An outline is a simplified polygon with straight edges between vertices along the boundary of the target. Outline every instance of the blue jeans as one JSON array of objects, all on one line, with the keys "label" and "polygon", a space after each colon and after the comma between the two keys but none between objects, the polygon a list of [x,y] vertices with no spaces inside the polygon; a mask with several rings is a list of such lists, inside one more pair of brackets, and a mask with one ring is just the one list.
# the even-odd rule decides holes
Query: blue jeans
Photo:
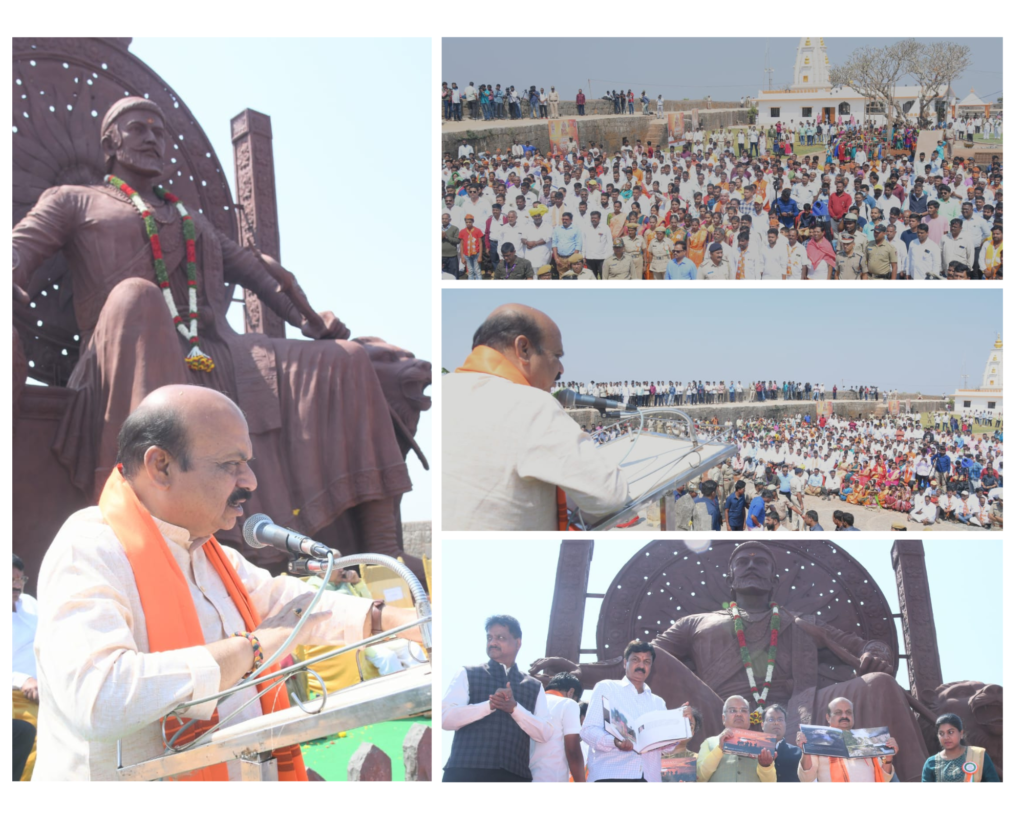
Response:
[{"label": "blue jeans", "polygon": [[518,101],[514,103],[510,103],[510,111],[513,119],[521,119],[522,117],[521,105]]},{"label": "blue jeans", "polygon": [[585,107],[584,104],[577,104],[578,117],[579,116],[584,116],[584,111]]},{"label": "blue jeans", "polygon": [[466,269],[467,277],[472,280],[481,280],[481,275],[480,260],[479,256],[470,257],[466,256]]},{"label": "blue jeans", "polygon": [[453,118],[457,121],[462,121],[462,106],[461,102],[452,104],[452,110]]},{"label": "blue jeans", "polygon": [[443,101],[444,117],[446,120],[450,120],[452,117],[452,103],[450,99],[448,99]]},{"label": "blue jeans", "polygon": [[628,105],[630,114],[634,114],[635,113],[634,108],[634,103],[629,101]]},{"label": "blue jeans", "polygon": [[481,106],[484,121],[489,121],[492,117],[492,109],[490,103],[484,101]]},{"label": "blue jeans", "polygon": [[539,102],[535,101],[531,101],[531,117],[536,119],[539,115]]}]

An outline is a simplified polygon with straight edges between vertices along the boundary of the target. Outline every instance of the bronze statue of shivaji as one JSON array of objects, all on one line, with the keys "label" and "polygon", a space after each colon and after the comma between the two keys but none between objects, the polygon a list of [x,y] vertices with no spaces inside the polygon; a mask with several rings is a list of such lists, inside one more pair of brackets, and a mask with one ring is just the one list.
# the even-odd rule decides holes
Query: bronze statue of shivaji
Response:
[{"label": "bronze statue of shivaji", "polygon": [[[386,399],[366,346],[348,340],[350,332],[331,312],[315,314],[291,274],[267,256],[259,258],[217,230],[203,214],[187,208],[156,185],[165,172],[165,153],[169,140],[160,106],[142,97],[124,97],[111,106],[101,123],[107,178],[96,185],[60,185],[46,190],[13,232],[15,298],[26,303],[31,273],[55,253],[63,252],[69,267],[75,317],[81,334],[81,354],[67,386],[76,391],[53,444],[54,453],[86,496],[95,500],[115,465],[118,431],[126,416],[154,389],[171,384],[195,384],[220,390],[240,405],[249,423],[259,487],[247,510],[266,513],[278,523],[352,550],[398,554],[400,541],[395,504],[411,483]],[[230,287],[236,284],[256,293],[273,311],[313,341],[298,341],[234,332],[226,318]],[[399,354],[378,339],[367,339],[370,352],[398,363]],[[416,573],[422,573],[421,561],[404,556]]]},{"label": "bronze statue of shivaji", "polygon": [[[920,728],[904,691],[892,675],[894,664],[891,649],[885,642],[864,639],[820,622],[817,616],[788,611],[780,605],[776,663],[764,705],[781,704],[788,712],[787,740],[793,742],[800,723],[822,725],[827,703],[840,696],[854,703],[857,725],[864,727],[887,726],[900,744],[894,762],[900,781],[919,781],[927,752]],[[721,716],[723,701],[734,694],[745,698],[754,710],[757,706],[740,653],[732,615],[725,609],[683,617],[651,641],[658,655],[648,684],[672,709],[688,702],[702,714],[703,726],[691,743],[692,747],[723,730]],[[777,585],[775,556],[768,545],[754,541],[738,545],[729,559],[730,584],[742,623],[759,698],[763,694],[771,636],[772,603]],[[571,671],[590,690],[600,680],[621,677],[621,658],[581,665],[559,658],[544,658],[532,664],[530,674],[543,678],[561,671]],[[846,681],[823,685],[818,676],[819,654],[823,660],[830,654],[852,664],[858,676]]]}]

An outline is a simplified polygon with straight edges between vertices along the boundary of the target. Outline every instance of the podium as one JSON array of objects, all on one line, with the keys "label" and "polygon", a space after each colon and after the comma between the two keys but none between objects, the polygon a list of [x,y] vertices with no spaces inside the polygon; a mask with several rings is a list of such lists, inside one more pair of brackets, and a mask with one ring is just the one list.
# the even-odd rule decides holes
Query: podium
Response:
[{"label": "podium", "polygon": [[322,710],[312,715],[298,706],[229,726],[211,733],[207,741],[192,748],[119,768],[117,777],[122,781],[144,781],[172,778],[209,765],[236,760],[242,761],[243,780],[277,780],[276,763],[270,753],[277,748],[305,742],[379,722],[421,715],[431,710],[431,664],[426,664],[378,678],[329,694]]}]

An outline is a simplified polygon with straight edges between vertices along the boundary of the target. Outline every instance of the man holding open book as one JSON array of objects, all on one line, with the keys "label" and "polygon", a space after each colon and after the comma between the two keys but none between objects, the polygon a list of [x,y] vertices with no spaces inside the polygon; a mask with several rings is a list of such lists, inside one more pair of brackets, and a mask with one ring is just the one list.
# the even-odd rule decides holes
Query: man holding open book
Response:
[{"label": "man holding open book", "polygon": [[[813,753],[804,753],[797,773],[802,782],[890,782],[894,775],[893,758],[898,751],[897,741],[890,735],[886,735],[884,745],[878,746],[885,752],[892,750],[881,757],[872,750],[865,751],[871,755],[843,757],[834,755],[820,756]],[[854,728],[854,705],[850,700],[839,697],[829,703],[826,714],[830,728],[850,733]],[[803,750],[809,741],[802,729],[796,736],[796,744]]]},{"label": "man holding open book", "polygon": [[644,723],[650,721],[653,712],[666,712],[665,700],[653,693],[646,682],[653,670],[655,651],[649,643],[635,639],[626,646],[623,663],[626,675],[619,681],[603,680],[594,687],[590,707],[580,733],[582,739],[589,746],[588,761],[588,782],[661,782],[661,757],[674,751],[681,740],[685,741],[693,733],[689,706],[682,707],[681,718],[674,722],[667,713],[665,720],[658,720],[658,736],[648,745],[644,738]]}]

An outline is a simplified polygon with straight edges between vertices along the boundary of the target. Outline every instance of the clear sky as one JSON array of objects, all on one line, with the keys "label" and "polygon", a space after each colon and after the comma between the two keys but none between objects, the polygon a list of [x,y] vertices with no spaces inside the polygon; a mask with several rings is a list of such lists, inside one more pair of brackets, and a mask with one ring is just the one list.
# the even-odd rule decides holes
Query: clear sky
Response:
[{"label": "clear sky", "polygon": [[[474,332],[492,310],[507,302],[521,302],[546,312],[560,327],[565,351],[563,381],[674,380],[800,380],[850,386],[865,384],[927,394],[951,393],[963,383],[964,361],[970,387],[978,384],[997,332],[1002,331],[1002,292],[998,290],[894,289],[884,293],[877,287],[798,290],[794,289],[718,288],[660,288],[554,290],[444,289],[442,301],[442,364],[450,371],[461,365],[470,350]],[[970,330],[947,332],[962,320]]]},{"label": "clear sky", "polygon": [[[518,90],[555,85],[563,101],[572,103],[580,87],[589,98],[599,98],[608,89],[631,89],[638,95],[645,89],[653,100],[660,94],[670,100],[711,98],[732,101],[767,88],[766,64],[774,69],[772,88],[791,85],[799,38],[471,38],[443,38],[442,43],[442,79],[465,87],[469,82],[512,85]],[[1002,38],[920,38],[921,43],[950,40],[971,47],[973,65],[953,87],[959,98],[965,98],[972,88],[986,102],[995,102],[1002,94]],[[839,66],[859,47],[888,45],[903,38],[824,38],[830,63]],[[908,78],[902,84],[917,84]]]},{"label": "clear sky", "polygon": [[[429,167],[431,116],[429,95],[431,47],[430,39],[134,39],[129,50],[156,71],[189,107],[213,145],[234,193],[235,178],[229,120],[247,107],[271,116],[283,266],[295,273],[315,310],[332,310],[358,336],[377,336],[431,360],[430,277],[409,260],[429,257],[431,236],[425,225],[385,233],[376,217],[366,211],[363,196],[369,190],[398,192],[409,201],[430,201],[431,180],[429,173],[408,174],[400,164],[381,160],[402,155],[415,167]],[[412,452],[407,461],[415,489],[403,501],[404,520],[430,520],[430,477]],[[402,106],[388,105],[386,95],[368,100],[341,92],[372,65],[375,86],[404,88]],[[429,460],[431,456],[430,413],[421,418],[417,439]],[[241,307],[235,306],[231,322],[241,331]],[[288,327],[288,337],[302,338],[300,332]],[[374,161],[364,153],[372,145]]]},{"label": "clear sky", "polygon": [[[490,614],[510,614],[520,620],[524,640],[516,663],[525,671],[533,661],[544,656],[560,541],[480,541],[448,539],[444,544],[444,600],[441,627],[441,682],[446,687],[461,667],[486,662],[484,621]],[[944,682],[972,680],[1003,684],[1002,586],[1003,564],[1002,541],[926,541],[924,546]],[[848,551],[868,572],[885,595],[893,613],[900,610],[890,555],[892,540],[837,540],[832,541]],[[648,540],[620,540],[596,542],[588,592],[605,594],[618,571]],[[591,598],[587,603],[581,648],[594,648],[600,600]],[[447,760],[453,734],[443,731],[443,758]],[[902,661],[896,679],[907,688],[906,663]]]}]

